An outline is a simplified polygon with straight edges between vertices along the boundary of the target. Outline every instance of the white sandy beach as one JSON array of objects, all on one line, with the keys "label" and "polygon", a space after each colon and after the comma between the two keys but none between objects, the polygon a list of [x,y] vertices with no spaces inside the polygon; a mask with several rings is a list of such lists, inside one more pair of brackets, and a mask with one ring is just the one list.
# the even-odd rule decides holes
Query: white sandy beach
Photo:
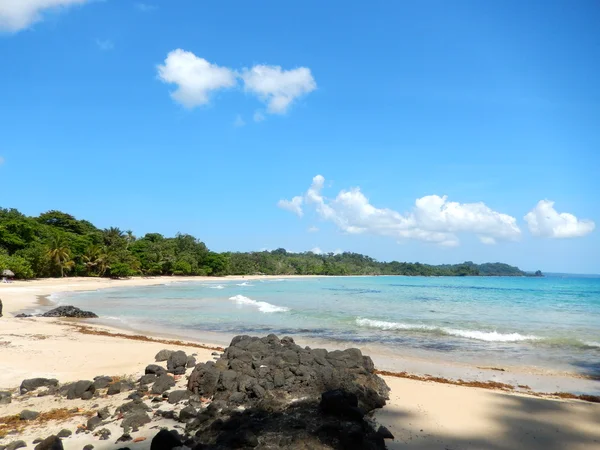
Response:
[{"label": "white sandy beach", "polygon": [[[393,449],[496,449],[600,449],[600,405],[581,401],[552,399],[467,387],[389,377],[384,377],[391,389],[390,400],[385,408],[376,414],[377,420],[388,427],[397,438],[387,446]],[[4,305],[4,317],[0,319],[0,389],[15,389],[24,378],[41,377],[57,378],[61,383],[92,378],[99,375],[139,377],[158,351],[164,348],[184,350],[188,354],[195,353],[198,361],[211,360],[213,350],[197,348],[183,342],[180,347],[159,342],[147,342],[117,337],[80,333],[74,324],[79,322],[37,318],[17,319],[12,315],[21,309],[36,307],[39,297],[59,292],[90,290],[119,286],[141,286],[175,281],[198,280],[202,278],[169,277],[163,278],[120,280],[74,278],[0,284],[0,296]],[[0,406],[0,416],[17,414],[24,409],[47,410],[60,407],[87,407],[83,400],[59,400],[53,397],[33,397]],[[47,436],[64,428],[74,430],[83,418],[75,418],[65,423],[47,423],[43,428],[29,427],[19,438],[25,440],[30,448],[32,439]],[[96,449],[115,448],[114,440],[99,441],[91,435],[79,434],[62,441],[66,449],[79,449],[92,442]],[[103,406],[121,404],[123,399],[117,396],[90,401]],[[152,437],[157,430],[146,427],[134,437]],[[149,448],[150,438],[142,442],[127,445],[131,448]],[[0,440],[0,445],[5,445],[18,437],[10,436]],[[155,419],[150,425],[162,425],[162,420]],[[185,376],[177,382],[185,386]],[[119,437],[115,428],[113,435]]]}]

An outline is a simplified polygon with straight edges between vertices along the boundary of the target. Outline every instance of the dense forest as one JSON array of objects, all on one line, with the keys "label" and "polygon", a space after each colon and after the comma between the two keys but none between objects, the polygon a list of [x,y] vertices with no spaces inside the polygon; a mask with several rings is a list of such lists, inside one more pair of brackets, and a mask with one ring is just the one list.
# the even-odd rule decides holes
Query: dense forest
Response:
[{"label": "dense forest", "polygon": [[257,274],[276,275],[298,274],[333,275],[484,276],[531,276],[515,267],[500,263],[475,264],[469,261],[462,264],[433,266],[419,263],[394,262],[379,262],[367,256],[349,252],[338,254],[290,253],[283,249],[268,251],[243,253],[237,252],[216,253],[209,250],[203,242],[188,234],[178,234],[170,239],[157,233],[150,233],[138,238],[130,231],[123,231],[118,228],[99,229],[89,222],[58,211],[49,211],[37,217],[28,217],[16,210],[0,208],[0,271],[11,270],[18,279],[73,276],[106,277],[120,278],[141,275],[145,276],[168,275],[208,275],[213,276]]}]

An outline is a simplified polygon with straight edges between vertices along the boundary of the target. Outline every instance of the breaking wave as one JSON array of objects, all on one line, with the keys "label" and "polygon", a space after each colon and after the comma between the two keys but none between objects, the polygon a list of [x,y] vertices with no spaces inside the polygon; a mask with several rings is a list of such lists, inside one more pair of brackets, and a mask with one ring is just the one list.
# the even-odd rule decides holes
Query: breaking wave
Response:
[{"label": "breaking wave", "polygon": [[435,332],[443,334],[490,342],[514,342],[539,340],[541,338],[531,335],[524,335],[517,333],[500,333],[496,331],[463,330],[419,324],[411,324],[382,321],[362,318],[356,319],[357,325],[364,327],[375,328],[383,330],[426,331]]},{"label": "breaking wave", "polygon": [[247,282],[243,282],[236,285],[239,286],[249,287],[253,286],[253,285]]},{"label": "breaking wave", "polygon": [[258,308],[259,311],[264,313],[283,312],[289,311],[289,308],[275,305],[271,304],[267,302],[253,300],[249,298],[242,295],[237,295],[229,298],[234,301],[239,305],[247,305],[252,306]]}]

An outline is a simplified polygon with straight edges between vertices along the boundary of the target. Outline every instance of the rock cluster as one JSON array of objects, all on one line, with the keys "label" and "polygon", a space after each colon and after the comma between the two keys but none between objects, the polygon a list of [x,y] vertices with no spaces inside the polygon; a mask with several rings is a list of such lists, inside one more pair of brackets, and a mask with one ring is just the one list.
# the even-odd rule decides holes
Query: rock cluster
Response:
[{"label": "rock cluster", "polygon": [[14,316],[18,318],[41,317],[55,317],[78,318],[99,318],[95,313],[88,311],[84,311],[76,307],[72,306],[61,306],[42,314],[36,315],[21,313]]},{"label": "rock cluster", "polygon": [[57,317],[80,318],[99,318],[95,313],[87,311],[83,311],[77,307],[71,306],[61,306],[56,308],[41,315],[41,317]]},{"label": "rock cluster", "polygon": [[361,408],[367,411],[383,407],[388,397],[389,389],[383,380],[374,373],[374,365],[370,357],[363,356],[359,349],[338,350],[329,352],[324,349],[303,348],[295,344],[292,338],[285,337],[280,340],[275,334],[263,338],[244,336],[238,336],[233,339],[230,345],[216,362],[209,362],[197,365],[189,378],[188,389],[198,395],[237,404],[253,403],[264,398],[280,401],[285,404],[291,400],[301,398],[317,399],[323,392],[334,389],[343,389],[357,396]]}]

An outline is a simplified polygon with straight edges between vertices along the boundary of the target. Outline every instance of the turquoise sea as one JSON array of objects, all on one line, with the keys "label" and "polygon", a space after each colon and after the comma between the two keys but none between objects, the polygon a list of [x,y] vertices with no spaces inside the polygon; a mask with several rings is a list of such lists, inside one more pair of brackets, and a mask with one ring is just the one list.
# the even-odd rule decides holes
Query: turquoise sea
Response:
[{"label": "turquoise sea", "polygon": [[115,288],[83,293],[61,294],[54,300],[97,312],[105,323],[137,330],[149,330],[196,338],[221,336],[224,344],[235,334],[283,334],[309,340],[384,349],[391,355],[408,355],[478,365],[533,367],[550,371],[562,371],[595,376],[600,375],[600,277],[557,276],[541,278],[489,277],[341,277],[301,279],[219,280],[208,282],[177,282],[153,287]]}]

